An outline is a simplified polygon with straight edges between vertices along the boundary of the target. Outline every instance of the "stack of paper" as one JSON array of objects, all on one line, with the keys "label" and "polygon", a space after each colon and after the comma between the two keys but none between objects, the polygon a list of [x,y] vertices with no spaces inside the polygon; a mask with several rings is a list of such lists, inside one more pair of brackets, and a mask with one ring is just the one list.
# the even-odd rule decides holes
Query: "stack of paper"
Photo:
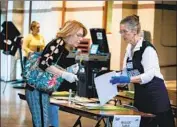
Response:
[{"label": "stack of paper", "polygon": [[54,92],[53,91],[52,96],[69,96],[69,92],[67,91],[62,91],[60,92]]},{"label": "stack of paper", "polygon": [[127,97],[134,98],[134,91],[124,91],[127,93],[125,94]]},{"label": "stack of paper", "polygon": [[97,103],[76,103],[85,107],[99,107],[101,105]]},{"label": "stack of paper", "polygon": [[128,109],[127,109],[121,106],[112,106],[108,105],[102,106],[98,106],[94,105],[96,106],[86,106],[84,107],[90,110],[101,110],[112,111],[113,109],[113,111],[117,110],[121,111],[130,110]]},{"label": "stack of paper", "polygon": [[88,103],[91,102],[89,103],[97,102],[97,100],[90,99],[83,97],[75,96],[73,99],[74,102],[79,103]]},{"label": "stack of paper", "polygon": [[69,97],[61,96],[54,96],[50,97],[58,100],[68,100]]}]

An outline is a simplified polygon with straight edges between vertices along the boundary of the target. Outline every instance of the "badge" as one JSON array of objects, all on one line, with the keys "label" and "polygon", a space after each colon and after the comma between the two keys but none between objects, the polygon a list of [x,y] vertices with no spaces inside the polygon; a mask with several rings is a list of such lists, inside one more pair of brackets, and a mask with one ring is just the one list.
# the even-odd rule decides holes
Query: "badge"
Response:
[{"label": "badge", "polygon": [[132,62],[128,62],[126,66],[127,66],[127,69],[133,69],[133,63]]},{"label": "badge", "polygon": [[139,69],[133,69],[135,70],[128,71],[128,74],[132,77],[133,76],[137,76],[141,74],[138,70]]}]

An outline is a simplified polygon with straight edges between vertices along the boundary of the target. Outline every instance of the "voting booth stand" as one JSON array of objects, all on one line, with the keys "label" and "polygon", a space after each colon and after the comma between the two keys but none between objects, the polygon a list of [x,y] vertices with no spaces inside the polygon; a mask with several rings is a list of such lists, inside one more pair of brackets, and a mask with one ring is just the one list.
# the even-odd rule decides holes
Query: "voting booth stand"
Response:
[{"label": "voting booth stand", "polygon": [[[21,35],[21,34],[14,24],[12,23],[14,22],[8,21],[4,21],[1,26],[2,26],[2,31],[0,33],[0,50],[1,50],[3,54],[13,56],[15,57],[17,51],[19,51],[20,61],[21,73],[22,79],[23,77],[23,64],[22,55],[22,51],[21,47],[22,43],[21,39],[23,38]],[[16,81],[11,84],[22,83],[25,81],[21,80],[23,81]],[[14,70],[12,73],[15,75]]]},{"label": "voting booth stand", "polygon": [[109,50],[105,29],[97,28],[94,28],[90,29],[90,32],[92,40],[92,44],[88,55],[84,55],[76,56],[76,62],[79,62],[82,67],[78,74],[79,81],[77,85],[77,92],[78,96],[83,97],[89,97],[87,98],[97,97],[97,94],[94,82],[94,78],[104,69],[102,68],[106,68],[106,70],[109,70],[110,68],[110,58],[111,56]]},{"label": "voting booth stand", "polygon": [[98,97],[97,95],[96,88],[94,82],[94,78],[102,71],[101,69],[102,67],[106,67],[110,65],[109,60],[107,61],[84,61],[83,63],[85,67],[84,66],[85,71],[83,72],[79,72],[78,75],[79,81],[77,87],[78,96],[83,97],[93,98],[93,97],[97,98]]}]

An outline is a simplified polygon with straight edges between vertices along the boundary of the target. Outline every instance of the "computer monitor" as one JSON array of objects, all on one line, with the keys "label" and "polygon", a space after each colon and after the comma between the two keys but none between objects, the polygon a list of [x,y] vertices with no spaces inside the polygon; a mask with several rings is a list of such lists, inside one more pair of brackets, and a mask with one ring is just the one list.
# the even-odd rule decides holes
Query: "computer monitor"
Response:
[{"label": "computer monitor", "polygon": [[107,40],[105,29],[99,28],[91,28],[90,31],[92,42],[94,44],[95,44],[99,45],[98,50],[98,54],[103,54],[101,53],[105,54],[103,53],[109,53],[108,41]]},{"label": "computer monitor", "polygon": [[90,50],[89,54],[92,55],[94,55],[98,53],[98,49],[99,45],[97,44],[92,44]]}]

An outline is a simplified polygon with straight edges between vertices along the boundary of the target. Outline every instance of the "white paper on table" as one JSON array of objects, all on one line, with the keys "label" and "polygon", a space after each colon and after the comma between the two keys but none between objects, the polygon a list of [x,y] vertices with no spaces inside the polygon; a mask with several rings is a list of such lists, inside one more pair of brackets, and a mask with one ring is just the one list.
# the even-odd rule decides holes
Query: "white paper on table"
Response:
[{"label": "white paper on table", "polygon": [[101,105],[97,103],[96,103],[77,103],[77,104],[88,107],[97,107]]},{"label": "white paper on table", "polygon": [[116,75],[116,72],[114,71],[112,72],[106,73],[102,75],[95,78],[94,80],[98,96],[100,103],[101,107],[102,106],[107,103],[107,102],[118,94],[117,87],[116,83],[115,85],[113,85],[110,83],[111,77]]},{"label": "white paper on table", "polygon": [[141,116],[137,115],[115,115],[112,123],[112,127],[139,127],[140,125]]},{"label": "white paper on table", "polygon": [[64,103],[62,104],[65,104],[69,102],[65,100],[57,100],[53,98],[50,98],[50,103],[60,104]]}]

